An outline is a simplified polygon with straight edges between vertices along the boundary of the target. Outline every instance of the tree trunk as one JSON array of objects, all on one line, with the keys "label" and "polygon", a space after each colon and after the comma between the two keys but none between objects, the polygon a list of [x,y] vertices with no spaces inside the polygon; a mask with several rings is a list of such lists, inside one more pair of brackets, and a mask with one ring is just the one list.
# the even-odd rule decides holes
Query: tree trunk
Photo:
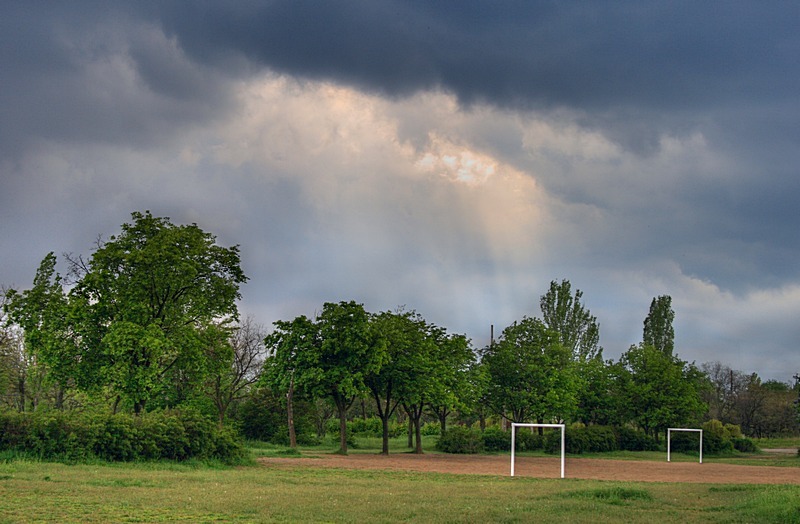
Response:
[{"label": "tree trunk", "polygon": [[296,448],[297,446],[296,435],[293,414],[293,398],[294,380],[292,376],[287,394],[287,408],[288,426],[290,445],[291,448]]},{"label": "tree trunk", "polygon": [[436,410],[437,415],[439,419],[440,425],[440,435],[444,435],[446,431],[446,423],[447,417],[449,413],[445,407],[440,410]]},{"label": "tree trunk", "polygon": [[381,416],[382,424],[382,432],[383,436],[382,441],[382,454],[387,455],[389,454],[389,416]]},{"label": "tree trunk", "polygon": [[408,431],[407,448],[413,448],[414,446],[413,438],[414,432],[414,427],[413,418],[407,410],[408,418]]},{"label": "tree trunk", "polygon": [[18,387],[19,401],[18,406],[20,412],[25,412],[26,404],[26,380],[25,373],[20,373],[18,379]]},{"label": "tree trunk", "polygon": [[414,422],[415,430],[415,436],[416,444],[414,452],[416,454],[423,454],[421,439],[421,408],[420,410],[420,416],[418,416]]},{"label": "tree trunk", "polygon": [[[423,454],[421,439],[421,419],[423,412],[423,405],[419,405],[403,406],[409,416],[409,425],[410,423],[409,432],[409,447],[414,447],[413,453],[418,454]],[[412,426],[416,442],[414,445],[410,441]]]},{"label": "tree trunk", "polygon": [[347,402],[338,394],[334,396],[334,401],[336,405],[339,417],[340,425],[340,449],[335,453],[346,455],[347,453],[347,431],[346,420]]}]

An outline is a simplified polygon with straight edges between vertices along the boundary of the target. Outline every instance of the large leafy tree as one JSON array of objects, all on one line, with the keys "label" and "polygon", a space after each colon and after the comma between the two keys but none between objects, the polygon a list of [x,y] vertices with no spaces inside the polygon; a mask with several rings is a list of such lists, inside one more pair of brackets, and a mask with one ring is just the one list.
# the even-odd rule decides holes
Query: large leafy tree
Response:
[{"label": "large leafy tree", "polygon": [[402,401],[413,397],[419,387],[420,380],[430,366],[429,358],[432,354],[431,341],[427,339],[427,326],[423,318],[414,311],[401,311],[393,312],[387,311],[374,316],[372,322],[375,332],[384,342],[386,350],[386,357],[381,367],[365,377],[365,383],[375,401],[379,417],[382,421],[382,454],[389,454],[389,421]]},{"label": "large leafy tree", "polygon": [[434,382],[435,387],[429,401],[429,407],[439,420],[441,435],[445,433],[448,416],[456,410],[465,410],[470,402],[473,384],[471,380],[470,371],[475,362],[475,355],[469,341],[464,335],[456,334],[448,334],[443,330],[436,332],[436,340],[437,350],[440,371],[439,380]]},{"label": "large leafy tree", "polygon": [[99,245],[88,260],[71,259],[75,283],[67,298],[63,293],[60,278],[54,270],[56,257],[48,255],[40,267],[32,289],[12,299],[27,342],[51,368],[57,381],[73,380],[78,388],[89,391],[103,389],[129,402],[138,414],[156,395],[163,394],[175,377],[196,377],[199,386],[208,368],[207,348],[218,341],[221,334],[219,327],[237,316],[236,300],[240,298],[239,286],[247,280],[241,269],[238,246],[226,248],[216,244],[216,238],[195,225],[174,225],[167,219],[135,211],[131,223],[123,224],[120,234]]},{"label": "large leafy tree", "polygon": [[268,369],[267,374],[268,380],[286,389],[296,387],[311,398],[330,397],[336,407],[340,422],[340,453],[347,453],[346,413],[352,402],[366,391],[365,377],[379,370],[385,359],[385,348],[380,338],[376,336],[370,325],[369,315],[360,303],[350,302],[324,303],[322,311],[314,321],[301,316],[290,322],[275,322],[276,331],[265,339],[265,345],[275,353],[267,362]]},{"label": "large leafy tree", "polygon": [[501,339],[484,350],[481,358],[488,376],[487,398],[490,405],[496,413],[514,422],[523,422],[531,420],[567,419],[574,413],[577,406],[576,388],[577,384],[571,358],[571,351],[559,342],[558,334],[547,328],[540,319],[524,317],[522,321],[516,322],[504,330]]},{"label": "large leafy tree", "polygon": [[624,411],[628,419],[656,438],[670,426],[679,426],[697,422],[707,408],[701,397],[701,392],[707,385],[707,377],[693,365],[665,353],[661,350],[645,344],[631,346],[627,352],[623,354],[617,367],[618,385],[622,399],[621,407]]},{"label": "large leafy tree", "polygon": [[668,356],[672,356],[674,351],[674,332],[673,323],[675,314],[671,306],[671,298],[668,294],[653,298],[651,303],[649,313],[644,321],[643,338],[643,343],[660,351]]}]

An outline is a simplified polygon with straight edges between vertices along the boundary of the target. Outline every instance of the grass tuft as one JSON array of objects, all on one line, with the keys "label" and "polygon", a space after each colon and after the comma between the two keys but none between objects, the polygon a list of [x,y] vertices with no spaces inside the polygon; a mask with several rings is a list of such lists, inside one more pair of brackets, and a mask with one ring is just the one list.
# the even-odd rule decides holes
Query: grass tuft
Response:
[{"label": "grass tuft", "polygon": [[565,493],[565,498],[591,499],[614,505],[624,505],[631,501],[651,501],[653,498],[649,491],[645,489],[617,486],[612,487],[587,490],[581,490]]}]

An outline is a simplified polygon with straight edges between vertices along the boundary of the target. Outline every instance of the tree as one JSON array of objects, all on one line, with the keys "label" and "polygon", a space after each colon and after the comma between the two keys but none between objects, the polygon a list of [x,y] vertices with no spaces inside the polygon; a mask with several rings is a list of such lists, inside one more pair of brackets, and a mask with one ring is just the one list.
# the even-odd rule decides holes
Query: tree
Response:
[{"label": "tree", "polygon": [[465,408],[469,401],[470,389],[470,370],[475,361],[475,355],[467,338],[463,335],[456,334],[448,335],[444,330],[436,331],[437,338],[435,340],[438,350],[438,357],[440,372],[438,381],[434,382],[435,387],[428,403],[431,410],[437,418],[440,424],[440,432],[443,436],[446,431],[447,418],[455,410]]},{"label": "tree", "polygon": [[79,338],[71,322],[73,316],[68,298],[64,290],[61,275],[55,271],[57,260],[52,252],[46,255],[36,272],[32,288],[21,293],[13,289],[6,290],[4,309],[10,321],[15,323],[23,330],[25,346],[24,354],[17,352],[17,384],[21,411],[25,409],[27,378],[30,364],[39,361],[47,367],[49,382],[57,384],[56,407],[60,409],[63,405],[63,391],[71,383],[84,384],[85,375],[80,373],[81,362],[87,358],[81,354],[78,343]]},{"label": "tree", "polygon": [[570,281],[564,279],[559,284],[555,280],[550,282],[550,287],[546,294],[541,296],[540,304],[544,326],[558,334],[558,340],[562,345],[570,350],[575,361],[582,362],[596,358],[602,358],[602,349],[599,345],[599,326],[595,318],[581,302],[582,294],[581,290],[576,290],[573,297]]},{"label": "tree", "polygon": [[223,424],[227,410],[233,402],[243,399],[248,388],[259,380],[263,367],[265,355],[265,349],[263,344],[265,336],[262,327],[255,323],[251,317],[247,317],[237,326],[227,332],[228,336],[208,348],[208,360],[213,363],[212,370],[207,379],[207,390],[217,410],[219,425]]},{"label": "tree", "polygon": [[674,334],[673,323],[675,314],[671,307],[671,297],[667,295],[663,295],[657,297],[652,300],[649,313],[644,321],[643,338],[643,343],[660,351],[668,356],[672,356],[674,351]]},{"label": "tree", "polygon": [[[369,323],[369,316],[360,303],[351,302],[325,303],[321,312],[314,322],[302,316],[291,322],[276,322],[275,334],[267,337],[264,344],[269,348],[274,348],[275,354],[267,362],[275,368],[268,372],[273,381],[278,380],[284,385],[288,382],[300,389],[310,398],[330,397],[336,407],[340,423],[340,444],[339,453],[347,454],[347,438],[346,413],[355,398],[366,391],[365,377],[378,371],[385,358],[385,348],[379,337],[375,337]],[[282,379],[275,379],[276,375],[282,375]]]},{"label": "tree", "polygon": [[[262,378],[271,388],[285,394],[287,401],[287,420],[289,435],[290,447],[295,448],[297,444],[296,439],[293,411],[293,406],[295,387],[295,378],[299,361],[308,366],[312,359],[319,357],[321,350],[321,342],[318,326],[312,321],[303,315],[296,317],[292,322],[282,321],[276,321],[274,330],[263,340],[269,356],[264,363],[264,371]],[[299,384],[309,390],[309,394],[313,394],[314,383],[303,376]]]},{"label": "tree", "polygon": [[206,375],[208,364],[206,350],[220,334],[217,327],[236,318],[240,284],[248,280],[240,268],[238,247],[225,248],[217,245],[215,237],[201,230],[196,224],[177,226],[162,218],[135,212],[132,223],[122,224],[122,233],[99,245],[86,263],[80,258],[70,258],[76,281],[67,299],[63,294],[60,277],[54,272],[55,258],[52,253],[45,258],[30,291],[12,297],[20,324],[25,330],[26,341],[49,367],[55,379],[62,383],[73,379],[78,388],[91,392],[106,388],[119,398],[129,401],[137,414],[157,395],[163,396],[172,377],[195,377],[198,382]]},{"label": "tree", "polygon": [[483,351],[482,360],[488,375],[488,386],[487,395],[489,404],[497,414],[514,422],[523,422],[531,420],[567,419],[574,413],[577,405],[576,382],[569,349],[560,344],[558,334],[547,328],[541,320],[526,317],[504,329],[501,339]]},{"label": "tree", "polygon": [[376,334],[381,337],[386,349],[386,357],[380,368],[365,377],[365,383],[375,401],[378,413],[382,423],[382,454],[389,454],[389,421],[404,398],[409,396],[414,387],[420,373],[424,373],[427,363],[425,359],[429,343],[426,339],[426,324],[420,315],[413,311],[400,311],[394,312],[383,312],[373,317],[371,321]]},{"label": "tree", "polygon": [[708,377],[710,387],[703,392],[703,398],[709,408],[708,415],[709,419],[715,419],[727,423],[740,424],[740,419],[736,410],[738,396],[746,391],[751,378],[740,371],[734,370],[718,361],[703,363],[700,370]]},{"label": "tree", "polygon": [[679,426],[697,422],[707,408],[701,399],[701,391],[707,384],[705,376],[693,365],[683,361],[649,345],[641,344],[630,348],[621,358],[617,370],[617,378],[624,409],[629,420],[657,439],[659,434],[671,426]]}]

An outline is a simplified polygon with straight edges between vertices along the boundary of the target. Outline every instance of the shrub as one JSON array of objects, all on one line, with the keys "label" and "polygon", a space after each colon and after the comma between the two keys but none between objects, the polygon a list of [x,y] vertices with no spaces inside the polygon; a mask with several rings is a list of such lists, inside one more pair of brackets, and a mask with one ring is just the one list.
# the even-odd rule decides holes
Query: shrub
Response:
[{"label": "shrub", "polygon": [[436,444],[436,449],[448,453],[474,454],[483,451],[483,442],[480,432],[463,426],[456,426],[447,430],[438,440]]},{"label": "shrub", "polygon": [[613,428],[606,426],[588,426],[581,430],[585,433],[586,441],[586,451],[593,452],[604,452],[615,451],[619,448]]},{"label": "shrub", "polygon": [[163,459],[184,460],[189,458],[218,459],[225,461],[239,461],[246,453],[235,432],[228,428],[219,428],[215,422],[192,411],[180,412],[155,412],[136,417],[132,415],[88,415],[75,412],[0,414],[0,426],[3,430],[0,440],[0,451],[6,450],[32,454],[43,459],[56,459],[79,460],[95,457],[111,461],[121,461]]},{"label": "shrub", "polygon": [[617,445],[619,450],[632,451],[654,451],[658,450],[658,446],[655,440],[651,437],[647,435],[642,431],[625,426],[615,427],[614,430],[617,440]]},{"label": "shrub", "polygon": [[[510,451],[511,443],[511,435],[509,431],[504,431],[498,427],[490,427],[485,429],[482,434],[483,446],[486,451]],[[516,437],[519,443],[520,432],[517,432]]]},{"label": "shrub", "polygon": [[[361,418],[357,418],[347,422],[348,432],[358,436],[381,437],[383,432],[381,419],[377,417],[372,417],[365,419]],[[337,433],[338,431],[338,419],[337,421]]]},{"label": "shrub", "polygon": [[754,441],[748,438],[744,437],[740,437],[738,438],[733,438],[731,441],[733,445],[734,449],[740,452],[747,453],[752,453],[757,451],[757,447]]},{"label": "shrub", "polygon": [[422,425],[420,429],[422,436],[428,436],[439,435],[441,432],[441,426],[439,422],[427,422]]},{"label": "shrub", "polygon": [[[606,426],[585,426],[584,425],[567,427],[565,431],[565,452],[572,454],[580,454],[586,452],[603,452],[614,451],[619,449],[617,438],[613,428]],[[559,453],[561,448],[560,439],[560,431],[554,431],[547,434],[546,438],[545,449],[548,453]]]},{"label": "shrub", "polygon": [[[545,437],[537,432],[527,431],[520,431],[518,430],[515,437],[515,447],[517,451],[530,451],[543,449],[545,444]],[[510,450],[510,443],[509,448]]]},{"label": "shrub", "polygon": [[724,428],[732,439],[738,439],[743,437],[740,426],[733,424],[725,424]]}]

